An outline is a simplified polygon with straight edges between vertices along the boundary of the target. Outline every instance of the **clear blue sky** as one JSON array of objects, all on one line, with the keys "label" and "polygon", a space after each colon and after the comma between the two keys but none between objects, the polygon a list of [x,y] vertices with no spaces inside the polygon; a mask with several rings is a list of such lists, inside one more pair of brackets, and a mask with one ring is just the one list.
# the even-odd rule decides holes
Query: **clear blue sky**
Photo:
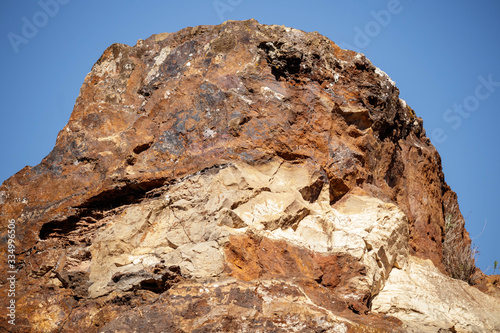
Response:
[{"label": "clear blue sky", "polygon": [[[478,266],[485,272],[500,256],[500,241],[499,200],[500,178],[498,174],[500,157],[498,130],[500,122],[500,0],[455,0],[437,1],[423,0],[281,1],[257,0],[153,1],[107,0],[50,0],[32,1],[4,0],[0,4],[2,84],[0,93],[2,98],[0,129],[0,182],[27,165],[36,165],[52,150],[58,132],[67,123],[84,77],[107,47],[116,42],[130,45],[155,33],[177,31],[185,27],[203,24],[218,24],[227,19],[240,20],[255,18],[261,23],[284,25],[308,31],[318,31],[344,48],[352,48],[363,53],[377,66],[389,74],[400,89],[401,95],[424,121],[424,127],[441,155],[447,182],[458,195],[461,211],[467,219],[466,226],[480,251]],[[59,3],[58,9],[52,4]]]}]

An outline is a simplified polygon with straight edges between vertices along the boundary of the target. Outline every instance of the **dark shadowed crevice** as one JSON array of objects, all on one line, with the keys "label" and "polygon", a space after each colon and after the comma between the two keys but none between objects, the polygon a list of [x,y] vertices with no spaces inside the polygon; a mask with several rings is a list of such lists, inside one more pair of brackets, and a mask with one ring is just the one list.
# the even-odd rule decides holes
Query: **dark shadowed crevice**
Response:
[{"label": "dark shadowed crevice", "polygon": [[167,179],[161,178],[146,182],[125,184],[124,186],[106,190],[88,200],[77,208],[87,210],[110,210],[120,206],[132,204],[140,202],[144,197],[147,192],[155,188],[163,186],[166,180]]},{"label": "dark shadowed crevice", "polygon": [[286,161],[291,161],[302,160],[310,158],[310,156],[305,155],[291,152],[279,151],[278,152],[277,150],[276,155],[280,157]]},{"label": "dark shadowed crevice", "polygon": [[318,198],[324,186],[328,181],[327,180],[326,173],[325,175],[321,175],[315,182],[299,190],[301,194],[303,199],[311,203],[314,203]]},{"label": "dark shadowed crevice", "polygon": [[277,42],[263,42],[258,45],[259,49],[263,50],[266,55],[266,59],[271,67],[271,72],[278,82],[283,79],[288,80],[292,80],[297,75],[303,72],[310,72],[309,68],[305,69],[301,68],[302,60],[302,55],[298,50],[288,49],[285,48],[283,43]]},{"label": "dark shadowed crevice", "polygon": [[39,237],[41,240],[45,240],[51,237],[55,237],[67,234],[77,229],[79,220],[80,222],[80,217],[76,216],[71,216],[66,219],[62,221],[51,221],[43,225],[39,233]]},{"label": "dark shadowed crevice", "polygon": [[136,146],[133,150],[133,151],[135,154],[139,154],[147,150],[151,147],[152,142],[149,142],[144,144]]},{"label": "dark shadowed crevice", "polygon": [[180,267],[175,265],[168,267],[162,265],[158,265],[151,269],[148,268],[137,272],[117,273],[112,276],[112,283],[126,285],[135,280],[141,280],[130,285],[128,290],[147,290],[159,294],[163,293],[182,280]]},{"label": "dark shadowed crevice", "polygon": [[342,179],[337,178],[333,178],[329,180],[330,182],[330,204],[332,205],[339,201],[350,189],[344,182]]},{"label": "dark shadowed crevice", "polygon": [[152,94],[153,92],[159,88],[158,86],[148,85],[142,87],[138,90],[138,94],[139,94],[147,98],[149,98]]},{"label": "dark shadowed crevice", "polygon": [[392,188],[393,188],[397,185],[400,180],[400,175],[404,174],[404,164],[401,159],[400,156],[398,149],[394,149],[392,156],[391,161],[388,167],[387,172],[384,178],[387,184]]},{"label": "dark shadowed crevice", "polygon": [[[39,234],[39,238],[43,240],[54,237],[54,238],[63,237],[79,229],[83,220],[89,217],[102,217],[103,212],[107,212],[122,206],[139,203],[146,198],[151,198],[160,196],[163,193],[161,188],[169,183],[167,178],[161,178],[139,183],[130,183],[111,189],[106,190],[88,199],[81,205],[74,207],[76,212],[72,215],[63,218],[50,221],[44,224],[40,230]],[[228,164],[221,164],[207,167],[193,174],[187,176],[181,179],[185,179],[195,175],[217,173],[219,170],[228,166]]]},{"label": "dark shadowed crevice", "polygon": [[80,221],[85,218],[95,216],[99,212],[112,210],[118,207],[137,203],[143,200],[146,196],[147,192],[164,185],[165,181],[164,178],[146,182],[133,184],[129,184],[113,189],[106,190],[95,196],[89,199],[84,203],[76,207],[76,214],[68,216],[63,219],[58,220],[54,220],[44,224],[40,230],[39,235],[39,239],[44,240],[53,237],[62,237],[78,229],[80,225]]}]

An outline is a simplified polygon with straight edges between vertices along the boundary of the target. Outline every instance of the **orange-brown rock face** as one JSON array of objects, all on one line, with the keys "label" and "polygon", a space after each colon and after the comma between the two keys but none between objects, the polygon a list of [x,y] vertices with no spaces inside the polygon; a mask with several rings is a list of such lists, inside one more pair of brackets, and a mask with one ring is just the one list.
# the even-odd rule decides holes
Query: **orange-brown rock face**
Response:
[{"label": "orange-brown rock face", "polygon": [[[289,331],[291,326],[300,331],[396,331],[404,329],[400,320],[370,311],[372,299],[381,291],[393,267],[403,269],[410,255],[430,260],[441,272],[445,218],[451,214],[464,229],[455,194],[445,183],[438,154],[425,134],[421,121],[399,96],[393,81],[359,53],[343,50],[323,36],[283,27],[262,25],[252,20],[184,29],[176,33],[154,35],[132,47],[116,43],[107,49],[86,77],[67,126],[59,133],[54,150],[37,166],[24,168],[0,186],[1,253],[6,256],[8,235],[7,220],[16,220],[17,289],[22,291],[18,297],[15,329],[2,321],[2,328],[18,331],[124,331],[149,325],[152,331]],[[2,304],[8,301],[5,289],[1,288]],[[463,229],[462,236],[468,242],[468,233]]]}]

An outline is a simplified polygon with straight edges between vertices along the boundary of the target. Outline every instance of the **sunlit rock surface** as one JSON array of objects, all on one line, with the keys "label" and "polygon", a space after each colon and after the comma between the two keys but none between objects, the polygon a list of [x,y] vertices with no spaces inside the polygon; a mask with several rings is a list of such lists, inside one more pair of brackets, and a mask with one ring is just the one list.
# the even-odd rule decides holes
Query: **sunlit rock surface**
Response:
[{"label": "sunlit rock surface", "polygon": [[385,288],[375,297],[372,303],[372,311],[388,314],[398,318],[408,325],[408,332],[437,332],[441,329],[446,328],[453,332],[500,332],[500,303],[498,298],[486,295],[477,289],[462,281],[450,278],[440,273],[429,260],[424,260],[414,257],[410,257],[409,264],[403,269],[394,269],[386,282]]},{"label": "sunlit rock surface", "polygon": [[[442,263],[445,222],[451,215],[465,245],[470,242],[455,194],[444,181],[439,155],[426,136],[422,121],[400,97],[393,81],[361,54],[344,50],[320,34],[250,21],[230,21],[218,26],[200,26],[152,36],[132,46],[114,44],[105,51],[85,79],[68,124],[60,132],[53,150],[38,166],[26,167],[0,185],[0,215],[3,221],[16,220],[17,294],[16,326],[4,322],[6,307],[2,307],[0,327],[15,332],[290,332],[344,332],[471,331],[499,331],[498,289],[494,281],[483,277],[478,290],[447,277]],[[8,234],[7,223],[2,221],[0,253],[6,258]],[[0,290],[0,304],[9,302],[5,285]],[[6,262],[1,260],[2,283],[6,282]]]}]

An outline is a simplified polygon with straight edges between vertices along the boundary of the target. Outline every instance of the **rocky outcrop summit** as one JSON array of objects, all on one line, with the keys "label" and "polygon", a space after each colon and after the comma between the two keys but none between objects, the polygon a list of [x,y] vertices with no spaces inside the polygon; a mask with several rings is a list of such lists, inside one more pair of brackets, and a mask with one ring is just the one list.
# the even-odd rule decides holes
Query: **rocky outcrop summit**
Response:
[{"label": "rocky outcrop summit", "polygon": [[[443,257],[444,238],[451,224],[458,231],[457,246],[471,245],[454,193],[444,181],[439,155],[426,136],[422,121],[400,97],[394,82],[359,53],[343,50],[322,35],[250,21],[230,21],[218,26],[200,26],[152,36],[132,46],[114,44],[107,49],[86,77],[69,122],[59,134],[54,149],[39,165],[22,169],[0,186],[1,252],[6,259],[9,234],[8,221],[15,220],[16,281],[17,285],[15,326],[8,323],[4,305],[0,327],[11,332],[342,332],[500,332],[500,306],[498,289],[490,283],[480,290],[452,277]],[[2,260],[1,304],[8,304],[6,262]]]}]

